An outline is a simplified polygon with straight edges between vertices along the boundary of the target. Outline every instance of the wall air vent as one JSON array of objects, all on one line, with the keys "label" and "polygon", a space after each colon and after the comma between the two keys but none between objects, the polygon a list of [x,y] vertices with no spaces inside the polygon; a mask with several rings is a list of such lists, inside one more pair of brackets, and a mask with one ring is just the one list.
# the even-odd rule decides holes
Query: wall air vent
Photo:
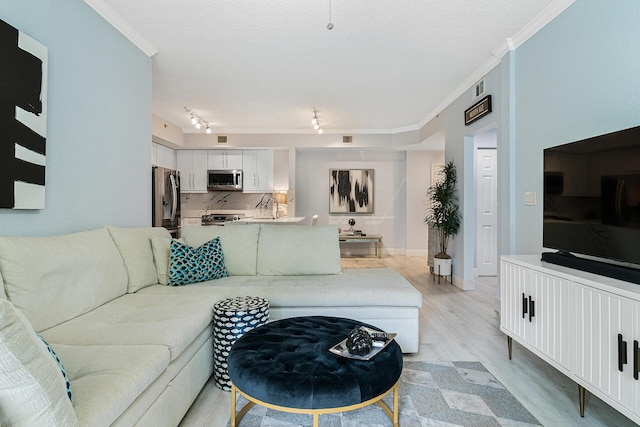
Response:
[{"label": "wall air vent", "polygon": [[217,138],[217,144],[227,144],[228,142],[228,137],[224,135],[218,135]]},{"label": "wall air vent", "polygon": [[482,79],[476,83],[473,90],[473,99],[475,99],[481,96],[485,93],[485,80],[484,78]]},{"label": "wall air vent", "polygon": [[343,135],[343,136],[342,140],[343,144],[352,144],[353,142],[353,136],[349,135]]}]

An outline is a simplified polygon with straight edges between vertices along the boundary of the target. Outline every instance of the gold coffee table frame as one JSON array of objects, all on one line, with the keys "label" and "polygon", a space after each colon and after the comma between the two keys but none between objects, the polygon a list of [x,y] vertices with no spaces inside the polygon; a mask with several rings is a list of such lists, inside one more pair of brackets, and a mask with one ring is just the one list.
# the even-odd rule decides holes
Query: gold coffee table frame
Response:
[{"label": "gold coffee table frame", "polygon": [[[399,427],[398,385],[398,381],[392,387],[382,394],[376,397],[361,403],[347,406],[321,409],[308,409],[285,407],[271,404],[263,402],[248,395],[240,390],[232,383],[231,390],[231,414],[230,427],[237,427],[239,423],[246,413],[256,404],[263,407],[285,412],[312,415],[313,419],[313,426],[318,427],[319,415],[349,411],[365,407],[376,402],[382,408],[392,422],[394,427]],[[236,414],[236,395],[237,393],[246,398],[249,402]],[[393,412],[389,407],[382,399],[386,396],[393,391]]]}]

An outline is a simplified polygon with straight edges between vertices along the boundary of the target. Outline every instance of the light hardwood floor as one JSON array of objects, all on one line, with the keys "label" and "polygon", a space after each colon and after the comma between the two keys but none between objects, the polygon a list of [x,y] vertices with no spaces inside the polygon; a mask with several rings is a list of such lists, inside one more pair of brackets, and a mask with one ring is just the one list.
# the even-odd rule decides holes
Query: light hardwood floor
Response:
[{"label": "light hardwood floor", "polygon": [[[499,330],[499,304],[496,278],[477,278],[475,291],[462,291],[450,284],[442,282],[438,285],[431,279],[424,257],[386,256],[381,259],[385,265],[398,271],[423,294],[423,306],[420,313],[420,353],[405,356],[405,360],[444,361],[481,361],[544,426],[632,426],[637,425],[594,396],[587,393],[585,417],[581,418],[579,414],[577,385],[533,354],[514,342],[512,360],[508,360],[506,338]],[[183,420],[181,426],[225,427],[229,419],[230,409],[230,394],[219,390],[211,378]]]}]

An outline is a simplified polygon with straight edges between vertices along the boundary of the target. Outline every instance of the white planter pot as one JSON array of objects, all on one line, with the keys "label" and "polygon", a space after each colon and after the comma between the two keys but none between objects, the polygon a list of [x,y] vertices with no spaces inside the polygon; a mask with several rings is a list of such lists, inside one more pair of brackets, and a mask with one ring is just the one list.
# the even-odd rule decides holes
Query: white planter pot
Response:
[{"label": "white planter pot", "polygon": [[452,271],[452,259],[450,258],[446,259],[442,258],[434,258],[434,274],[442,276],[450,276]]}]

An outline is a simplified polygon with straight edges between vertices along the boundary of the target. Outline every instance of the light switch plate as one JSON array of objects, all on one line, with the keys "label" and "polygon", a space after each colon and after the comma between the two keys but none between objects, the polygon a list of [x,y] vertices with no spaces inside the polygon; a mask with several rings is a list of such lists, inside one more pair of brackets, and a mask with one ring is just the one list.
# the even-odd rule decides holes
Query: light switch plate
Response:
[{"label": "light switch plate", "polygon": [[534,192],[525,192],[524,195],[524,202],[525,206],[535,206],[536,204],[536,193]]}]

